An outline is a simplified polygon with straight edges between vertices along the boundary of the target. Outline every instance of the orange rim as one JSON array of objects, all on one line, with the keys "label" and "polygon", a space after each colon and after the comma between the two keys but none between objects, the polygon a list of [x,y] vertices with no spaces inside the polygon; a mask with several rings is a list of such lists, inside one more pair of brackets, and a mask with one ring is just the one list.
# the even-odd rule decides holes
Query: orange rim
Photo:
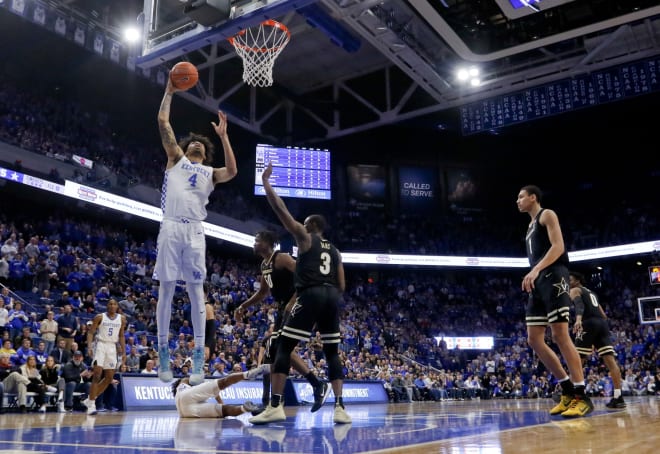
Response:
[{"label": "orange rim", "polygon": [[235,38],[244,35],[248,29],[244,29],[240,31],[233,36],[226,39],[235,47],[239,47],[245,50],[248,50],[254,52],[266,52],[270,51],[277,50],[284,47],[288,42],[291,36],[291,34],[287,27],[283,24],[272,19],[268,19],[260,23],[260,26],[268,26],[277,28],[286,33],[287,37],[284,45],[272,47],[252,47],[248,46],[236,41]]}]

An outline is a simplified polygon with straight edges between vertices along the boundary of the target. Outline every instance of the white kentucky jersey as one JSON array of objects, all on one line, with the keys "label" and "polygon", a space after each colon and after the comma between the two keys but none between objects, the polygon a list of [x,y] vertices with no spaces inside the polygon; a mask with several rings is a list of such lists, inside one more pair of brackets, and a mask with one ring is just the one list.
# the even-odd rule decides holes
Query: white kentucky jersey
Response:
[{"label": "white kentucky jersey", "polygon": [[193,163],[184,155],[174,166],[166,170],[162,187],[161,204],[164,219],[178,220],[182,218],[194,221],[204,221],[207,216],[206,206],[210,195],[214,188],[213,177],[213,168],[199,163]]},{"label": "white kentucky jersey", "polygon": [[110,343],[119,343],[119,334],[122,324],[122,318],[121,314],[115,314],[114,320],[108,317],[107,313],[102,313],[102,320],[97,329],[96,338],[97,342]]}]

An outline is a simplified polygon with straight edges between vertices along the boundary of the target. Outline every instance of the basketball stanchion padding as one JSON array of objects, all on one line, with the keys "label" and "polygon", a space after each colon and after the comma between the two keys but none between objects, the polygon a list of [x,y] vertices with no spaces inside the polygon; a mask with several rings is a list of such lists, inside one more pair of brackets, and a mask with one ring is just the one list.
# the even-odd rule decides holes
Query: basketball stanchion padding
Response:
[{"label": "basketball stanchion padding", "polygon": [[235,49],[237,53],[243,60],[243,78],[244,82],[254,87],[265,87],[273,85],[273,69],[274,61],[290,41],[291,33],[285,25],[276,21],[268,19],[255,26],[243,30],[228,39]]}]

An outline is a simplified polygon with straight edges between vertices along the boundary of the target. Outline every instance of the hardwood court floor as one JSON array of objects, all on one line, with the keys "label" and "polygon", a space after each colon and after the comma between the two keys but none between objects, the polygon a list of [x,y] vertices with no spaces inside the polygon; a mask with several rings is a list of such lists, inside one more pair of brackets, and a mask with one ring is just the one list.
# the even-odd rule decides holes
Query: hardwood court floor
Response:
[{"label": "hardwood court floor", "polygon": [[288,421],[265,426],[254,426],[247,422],[249,415],[224,419],[180,419],[175,411],[103,413],[90,417],[83,413],[9,414],[0,415],[0,453],[37,452],[42,453],[129,454],[214,453],[245,452],[264,453],[413,453],[482,454],[517,453],[535,454],[572,453],[657,453],[660,445],[660,397],[627,397],[628,408],[621,411],[607,411],[604,399],[594,399],[596,410],[585,418],[569,419],[547,414],[553,402],[547,399],[449,401],[434,403],[351,405],[346,407],[354,422],[349,425],[333,425],[332,420],[332,405],[329,401],[318,413],[311,414],[308,407],[287,407]]}]

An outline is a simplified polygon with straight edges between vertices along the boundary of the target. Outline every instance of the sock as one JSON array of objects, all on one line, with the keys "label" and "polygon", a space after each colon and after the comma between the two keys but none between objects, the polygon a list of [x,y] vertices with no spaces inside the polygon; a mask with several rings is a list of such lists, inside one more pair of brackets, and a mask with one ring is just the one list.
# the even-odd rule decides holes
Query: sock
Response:
[{"label": "sock", "polygon": [[314,373],[310,371],[305,377],[308,381],[312,387],[316,387],[320,385],[320,382],[317,377]]},{"label": "sock", "polygon": [[344,409],[343,398],[342,396],[337,396],[335,402],[335,408],[336,406],[340,406]]},{"label": "sock", "polygon": [[574,386],[572,382],[567,377],[558,381],[562,389],[562,395],[570,395],[574,394]]},{"label": "sock", "polygon": [[618,399],[619,398],[621,397],[621,389],[614,389],[613,397]]},{"label": "sock", "polygon": [[278,407],[280,404],[282,399],[282,395],[274,394],[273,393],[271,400],[271,406],[274,407]]},{"label": "sock", "polygon": [[574,385],[574,395],[577,396],[581,397],[585,397],[585,387],[584,383],[580,385]]}]

